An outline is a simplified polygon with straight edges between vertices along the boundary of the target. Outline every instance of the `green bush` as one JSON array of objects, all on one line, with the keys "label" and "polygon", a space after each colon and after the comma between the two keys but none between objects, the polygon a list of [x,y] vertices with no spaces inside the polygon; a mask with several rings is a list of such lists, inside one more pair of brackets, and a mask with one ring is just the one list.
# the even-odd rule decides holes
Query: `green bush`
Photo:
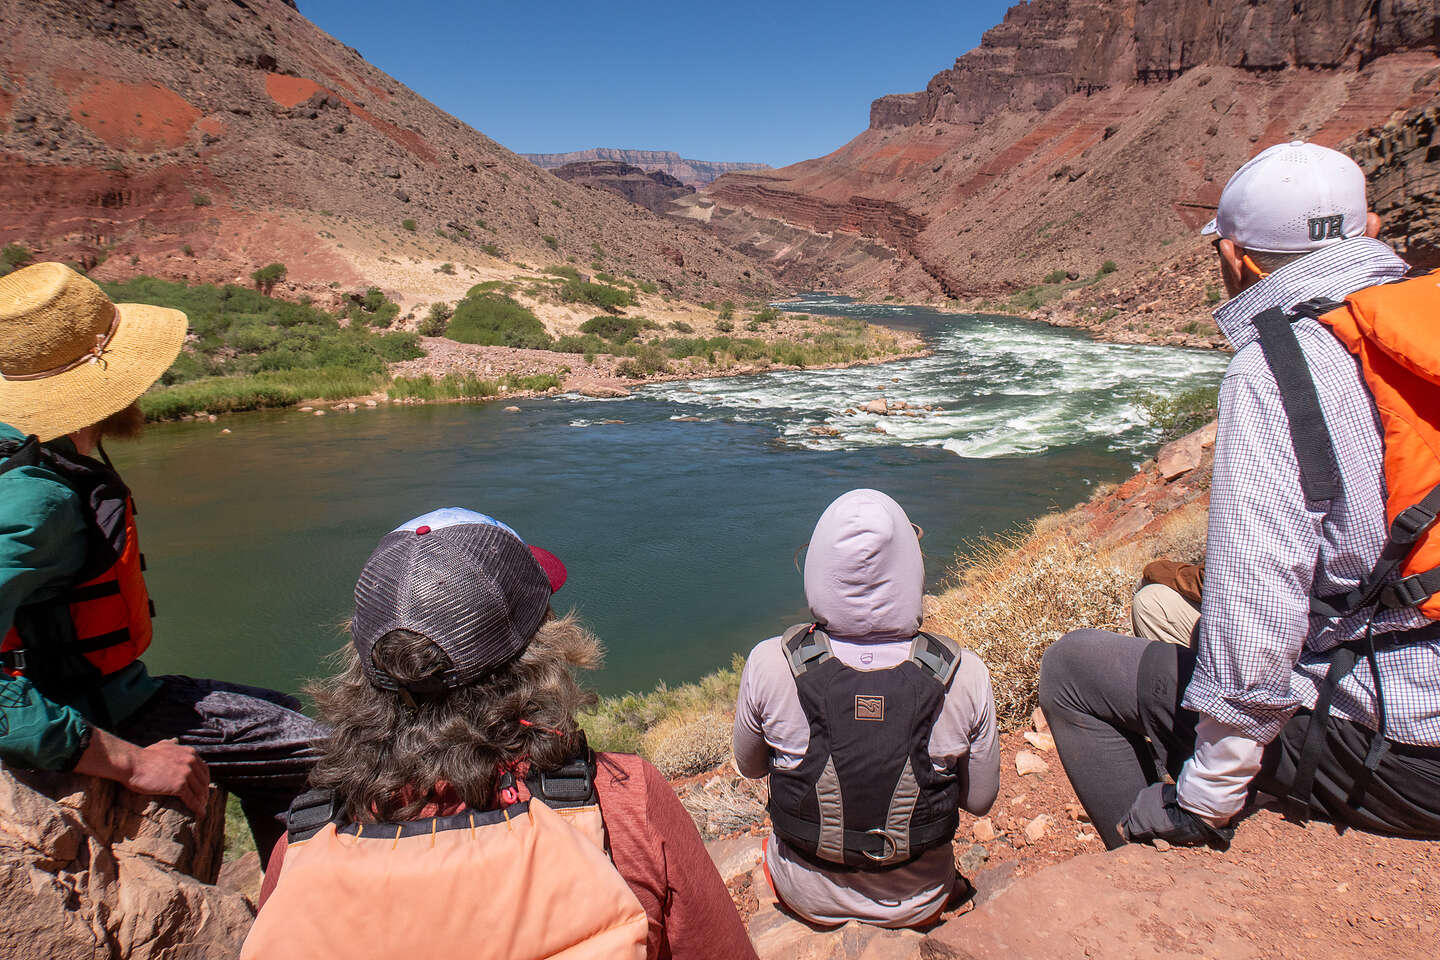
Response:
[{"label": "green bush", "polygon": [[272,263],[252,272],[250,276],[256,287],[259,291],[267,296],[271,293],[276,285],[284,280],[288,272],[285,265],[281,263]]},{"label": "green bush", "polygon": [[1138,404],[1152,426],[1159,429],[1162,442],[1168,442],[1198,429],[1217,416],[1218,386],[1193,388],[1170,397],[1149,393],[1138,398]]},{"label": "green bush", "polygon": [[618,343],[623,343],[636,339],[642,328],[642,321],[637,318],[610,316],[597,316],[582,323],[579,328],[582,333],[595,335],[606,340]]},{"label": "green bush", "polygon": [[569,280],[560,288],[559,295],[563,302],[585,303],[613,313],[619,312],[621,308],[633,305],[635,301],[630,291],[598,283],[577,280]]},{"label": "green bush", "polygon": [[670,372],[666,354],[660,347],[648,344],[641,346],[632,346],[630,355],[621,361],[616,368],[617,375],[628,378],[643,379],[657,373]]},{"label": "green bush", "polygon": [[507,391],[526,390],[530,391],[541,392],[561,386],[561,375],[554,373],[549,373],[530,375],[521,375],[513,373],[507,373],[502,379],[502,384]]},{"label": "green bush", "polygon": [[1218,285],[1207,285],[1206,292],[1206,304],[1215,304],[1220,302],[1222,298],[1222,291]]},{"label": "green bush", "polygon": [[1057,269],[1046,275],[1044,279],[1044,283],[1049,284],[1060,284],[1065,282],[1067,278],[1066,271],[1062,269]]},{"label": "green bush", "polygon": [[687,322],[683,321],[672,321],[668,326],[679,333],[688,334],[695,332],[693,326]]},{"label": "green bush", "polygon": [[456,272],[454,264],[446,261],[436,268],[436,272],[448,275],[454,275]]},{"label": "green bush", "polygon": [[558,250],[559,246],[557,238],[552,235],[542,235],[541,239],[551,250]]},{"label": "green bush", "polygon": [[447,303],[441,302],[432,303],[426,316],[418,325],[418,331],[421,336],[437,337],[444,336],[448,323],[453,312]]},{"label": "green bush", "polygon": [[476,344],[546,349],[554,343],[534,313],[510,297],[497,292],[485,292],[466,297],[456,307],[448,328],[448,336],[457,341]]},{"label": "green bush", "polygon": [[658,286],[652,282],[644,280],[637,280],[636,285],[637,289],[641,292],[652,295],[658,293]]},{"label": "green bush", "polygon": [[0,249],[0,276],[6,275],[31,263],[34,254],[27,248],[17,243],[9,243]]},{"label": "green bush", "polygon": [[417,222],[413,219],[406,219],[402,220],[401,225],[402,229],[411,232],[415,232],[418,227]]},{"label": "green bush", "polygon": [[388,299],[380,288],[372,286],[368,288],[364,294],[351,294],[350,303],[344,313],[354,326],[370,326],[378,328],[388,328],[399,314],[400,306],[396,303]]},{"label": "green bush", "polygon": [[205,194],[196,192],[192,194],[192,204],[196,207],[206,207],[212,204],[211,198]]},{"label": "green bush", "polygon": [[558,352],[585,354],[593,359],[594,354],[609,351],[609,347],[600,337],[592,334],[568,335],[558,338],[551,348]]},{"label": "green bush", "polygon": [[721,319],[716,322],[716,329],[723,333],[728,333],[734,331],[734,323],[728,319]]},{"label": "green bush", "polygon": [[719,307],[719,319],[723,321],[733,319],[736,307],[734,301],[726,300],[721,303]]},{"label": "green bush", "polygon": [[1108,259],[1103,262],[1099,270],[1099,275],[1107,275],[1115,272],[1119,269],[1117,263],[1112,259]]},{"label": "green bush", "polygon": [[496,243],[488,242],[480,246],[481,251],[494,258],[503,258],[503,253],[501,249]]},{"label": "green bush", "polygon": [[551,265],[541,269],[541,273],[575,281],[580,281],[581,277],[578,270],[575,267],[567,265]]}]

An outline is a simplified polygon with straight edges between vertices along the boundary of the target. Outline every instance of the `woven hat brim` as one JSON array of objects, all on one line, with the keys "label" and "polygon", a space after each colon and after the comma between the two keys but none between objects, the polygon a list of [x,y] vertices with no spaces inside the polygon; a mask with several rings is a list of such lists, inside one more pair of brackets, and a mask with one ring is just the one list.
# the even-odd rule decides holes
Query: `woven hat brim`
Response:
[{"label": "woven hat brim", "polygon": [[38,380],[0,380],[0,420],[27,434],[36,434],[43,443],[99,422],[133,403],[171,366],[183,345],[188,327],[187,315],[175,309],[139,304],[116,304],[118,317],[113,334],[98,362],[85,362],[68,371]]}]

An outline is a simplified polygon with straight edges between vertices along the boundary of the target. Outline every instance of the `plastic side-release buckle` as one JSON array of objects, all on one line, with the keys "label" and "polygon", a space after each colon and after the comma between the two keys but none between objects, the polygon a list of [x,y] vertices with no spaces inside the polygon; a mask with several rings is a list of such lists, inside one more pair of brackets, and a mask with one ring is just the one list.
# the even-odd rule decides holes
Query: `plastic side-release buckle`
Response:
[{"label": "plastic side-release buckle", "polygon": [[1431,596],[1431,592],[1424,586],[1420,574],[1414,574],[1397,580],[1386,586],[1381,596],[1382,602],[1386,607],[1399,608],[1419,606]]},{"label": "plastic side-release buckle", "polygon": [[1397,543],[1407,545],[1415,542],[1434,524],[1437,518],[1436,513],[1417,503],[1407,508],[1397,515],[1391,526],[1391,540]]},{"label": "plastic side-release buckle", "polygon": [[327,824],[336,821],[338,817],[334,793],[329,790],[316,790],[307,790],[295,798],[290,807],[287,817],[287,832],[289,842],[296,842],[307,839],[317,833]]}]

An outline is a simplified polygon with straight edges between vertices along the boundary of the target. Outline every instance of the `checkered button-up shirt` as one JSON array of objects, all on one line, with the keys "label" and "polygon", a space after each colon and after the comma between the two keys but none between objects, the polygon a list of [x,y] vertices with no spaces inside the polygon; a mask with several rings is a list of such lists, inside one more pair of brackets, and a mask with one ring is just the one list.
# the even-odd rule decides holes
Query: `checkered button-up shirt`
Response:
[{"label": "checkered button-up shirt", "polygon": [[[1221,385],[1198,661],[1183,704],[1267,744],[1298,708],[1313,708],[1334,646],[1361,637],[1372,610],[1334,621],[1309,614],[1310,597],[1346,593],[1372,568],[1387,537],[1382,435],[1377,413],[1353,356],[1318,321],[1303,319],[1293,326],[1312,375],[1336,454],[1341,492],[1329,503],[1306,503],[1281,395],[1250,321],[1273,305],[1288,308],[1312,298],[1340,299],[1351,292],[1402,277],[1408,266],[1380,241],[1355,237],[1286,265],[1217,310],[1214,317],[1237,351]],[[1385,734],[1396,742],[1440,746],[1440,630],[1415,610],[1382,610],[1373,618],[1387,718]],[[1379,724],[1373,679],[1363,659],[1337,690],[1330,713],[1376,730]],[[1397,632],[1427,627],[1428,639],[1397,645]]]}]

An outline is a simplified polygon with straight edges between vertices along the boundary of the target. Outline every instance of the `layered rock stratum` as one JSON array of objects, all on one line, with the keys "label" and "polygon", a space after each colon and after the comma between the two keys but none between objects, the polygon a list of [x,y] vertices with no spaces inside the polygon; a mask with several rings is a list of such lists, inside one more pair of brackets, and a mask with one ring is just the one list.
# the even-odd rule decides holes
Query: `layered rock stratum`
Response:
[{"label": "layered rock stratum", "polygon": [[[1095,277],[1107,260],[1119,268],[1074,297],[1075,305],[1126,314],[1126,302],[1110,302],[1108,292],[1131,283],[1130,313],[1119,321],[1175,330],[1206,315],[1213,271],[1196,230],[1211,216],[1227,176],[1260,148],[1297,137],[1332,146],[1421,106],[1437,91],[1440,6],[1435,0],[1220,0],[1200,5],[1179,0],[1036,0],[1013,7],[980,45],[934,77],[925,90],[876,99],[869,128],[830,155],[769,172],[730,173],[704,189],[687,210],[739,248],[768,259],[788,280],[869,294],[898,294],[905,297],[1005,298],[1057,271],[1082,280]],[[1160,297],[1168,297],[1155,315],[1137,319],[1133,309]]]},{"label": "layered rock stratum", "polygon": [[661,170],[647,171],[639,167],[615,161],[594,160],[573,162],[551,169],[553,174],[568,182],[609,191],[660,215],[668,212],[673,200],[695,193],[695,188]]},{"label": "layered rock stratum", "polygon": [[0,0],[0,236],[0,242],[21,242],[41,258],[73,260],[111,277],[144,271],[178,279],[243,280],[257,266],[280,260],[301,289],[375,282],[402,293],[408,271],[427,276],[442,262],[481,264],[499,259],[546,263],[605,255],[607,265],[708,301],[719,287],[759,290],[753,265],[689,224],[658,218],[606,192],[582,189],[544,172],[430,103],[309,22],[287,0]]},{"label": "layered rock stratum", "polygon": [[600,161],[626,164],[639,167],[648,172],[658,171],[674,177],[685,184],[697,187],[711,182],[725,173],[769,169],[764,163],[696,160],[682,157],[673,151],[616,149],[612,148],[593,148],[586,150],[557,153],[526,153],[520,155],[543,169],[554,169],[575,163]]}]

